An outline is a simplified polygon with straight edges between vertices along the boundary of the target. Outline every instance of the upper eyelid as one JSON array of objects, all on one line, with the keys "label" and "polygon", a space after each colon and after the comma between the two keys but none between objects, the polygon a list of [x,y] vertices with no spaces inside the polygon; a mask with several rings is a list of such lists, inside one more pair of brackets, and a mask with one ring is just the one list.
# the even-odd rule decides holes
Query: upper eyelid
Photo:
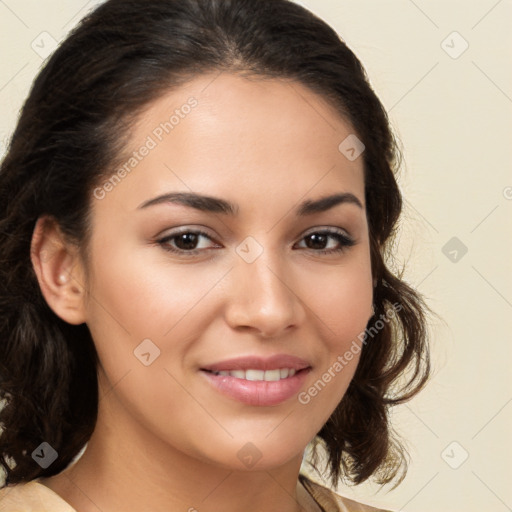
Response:
[{"label": "upper eyelid", "polygon": [[310,234],[320,232],[327,232],[335,234],[339,234],[341,233],[350,238],[352,238],[352,236],[349,231],[343,228],[332,226],[319,226],[321,227],[316,227],[306,230],[302,236],[302,237],[307,236]]},{"label": "upper eyelid", "polygon": [[179,228],[179,227],[169,232],[164,232],[163,234],[155,236],[155,240],[162,240],[171,239],[178,236],[182,234],[190,233],[194,233],[200,236],[206,237],[213,241],[216,241],[216,236],[209,233],[207,229],[202,227],[189,227]]}]

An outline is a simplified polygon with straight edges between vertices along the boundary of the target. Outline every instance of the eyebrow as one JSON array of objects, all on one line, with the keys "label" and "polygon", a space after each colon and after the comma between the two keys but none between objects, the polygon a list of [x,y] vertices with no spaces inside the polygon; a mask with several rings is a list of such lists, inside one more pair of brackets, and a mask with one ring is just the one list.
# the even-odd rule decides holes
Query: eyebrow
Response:
[{"label": "eyebrow", "polygon": [[[219,213],[227,215],[236,216],[239,210],[239,206],[223,199],[210,196],[193,193],[183,192],[173,192],[164,194],[148,200],[139,205],[138,209],[144,209],[151,206],[168,203],[176,203],[202,211],[206,212]],[[296,210],[296,216],[305,216],[326,211],[340,204],[351,204],[355,205],[361,209],[364,209],[362,203],[354,194],[346,192],[347,193],[339,193],[314,200],[307,200],[301,203]]]}]

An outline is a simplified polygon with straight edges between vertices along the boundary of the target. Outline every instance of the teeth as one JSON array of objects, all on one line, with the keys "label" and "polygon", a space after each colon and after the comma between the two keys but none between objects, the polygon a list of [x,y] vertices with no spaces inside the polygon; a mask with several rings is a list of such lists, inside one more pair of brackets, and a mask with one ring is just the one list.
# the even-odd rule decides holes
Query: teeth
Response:
[{"label": "teeth", "polygon": [[276,381],[280,380],[280,371],[281,370],[278,369],[274,370],[269,370],[265,371],[264,378],[265,381]]},{"label": "teeth", "polygon": [[262,370],[246,370],[246,374],[245,379],[251,381],[260,381],[265,380],[264,375],[265,377],[265,372]]},{"label": "teeth", "polygon": [[226,376],[231,376],[240,379],[251,381],[277,381],[291,377],[296,374],[296,369],[283,368],[282,369],[266,370],[266,371],[254,369],[244,370],[221,371],[213,372],[215,375]]}]

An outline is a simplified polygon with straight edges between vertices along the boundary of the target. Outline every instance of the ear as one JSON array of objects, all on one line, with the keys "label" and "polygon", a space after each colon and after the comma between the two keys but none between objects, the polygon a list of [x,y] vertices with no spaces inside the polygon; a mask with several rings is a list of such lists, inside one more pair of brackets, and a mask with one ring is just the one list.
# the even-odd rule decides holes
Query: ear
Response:
[{"label": "ear", "polygon": [[84,323],[86,318],[85,311],[85,275],[77,246],[68,242],[60,229],[56,220],[46,216],[42,216],[37,221],[33,232],[31,244],[31,261],[42,293],[46,301],[55,314],[68,323],[76,325]]}]

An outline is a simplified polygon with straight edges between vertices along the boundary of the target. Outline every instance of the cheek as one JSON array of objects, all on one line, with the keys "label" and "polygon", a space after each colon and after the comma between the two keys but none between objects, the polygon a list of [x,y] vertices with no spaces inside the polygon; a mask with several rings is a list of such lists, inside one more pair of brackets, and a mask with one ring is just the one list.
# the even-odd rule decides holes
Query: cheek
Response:
[{"label": "cheek", "polygon": [[354,276],[349,276],[344,281],[336,283],[326,283],[325,287],[316,286],[311,288],[309,296],[314,311],[325,325],[326,329],[330,329],[335,339],[343,340],[358,334],[360,330],[365,328],[372,313],[372,285],[363,281]]},{"label": "cheek", "polygon": [[161,261],[154,263],[147,260],[142,253],[139,257],[124,258],[119,255],[103,255],[101,261],[96,261],[91,286],[92,294],[88,306],[88,317],[97,330],[113,330],[120,333],[125,339],[129,337],[133,343],[149,337],[161,341],[172,334],[196,307],[208,302],[208,293],[226,272],[223,268],[193,268],[189,265],[166,264]]},{"label": "cheek", "polygon": [[323,328],[326,340],[331,350],[343,350],[347,343],[358,336],[366,328],[368,321],[372,314],[373,289],[370,260],[369,256],[363,258],[358,252],[341,268],[335,268],[330,272],[311,276],[313,284],[303,291],[303,295],[311,309],[318,318],[319,326]]}]

